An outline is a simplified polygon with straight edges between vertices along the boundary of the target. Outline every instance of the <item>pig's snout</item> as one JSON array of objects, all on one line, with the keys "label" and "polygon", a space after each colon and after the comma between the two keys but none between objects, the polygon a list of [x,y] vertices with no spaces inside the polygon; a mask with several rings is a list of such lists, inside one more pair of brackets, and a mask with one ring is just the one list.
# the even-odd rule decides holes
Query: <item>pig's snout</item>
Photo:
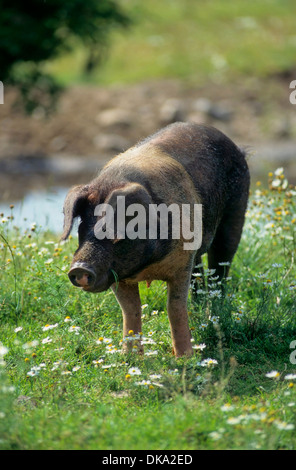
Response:
[{"label": "pig's snout", "polygon": [[86,288],[91,288],[95,285],[96,281],[96,273],[91,267],[81,263],[75,263],[72,267],[68,273],[68,276],[73,285],[79,287]]}]

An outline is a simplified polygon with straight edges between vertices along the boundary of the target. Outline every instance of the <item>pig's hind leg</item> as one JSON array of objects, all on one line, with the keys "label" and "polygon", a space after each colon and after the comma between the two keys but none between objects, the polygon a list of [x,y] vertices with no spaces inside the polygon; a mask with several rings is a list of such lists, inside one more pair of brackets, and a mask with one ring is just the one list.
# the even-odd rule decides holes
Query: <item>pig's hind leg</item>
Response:
[{"label": "pig's hind leg", "polygon": [[228,276],[230,265],[237,250],[240,241],[244,223],[245,211],[244,205],[228,211],[221,220],[210,248],[208,251],[208,267],[215,270],[214,276],[219,276],[219,281]]}]

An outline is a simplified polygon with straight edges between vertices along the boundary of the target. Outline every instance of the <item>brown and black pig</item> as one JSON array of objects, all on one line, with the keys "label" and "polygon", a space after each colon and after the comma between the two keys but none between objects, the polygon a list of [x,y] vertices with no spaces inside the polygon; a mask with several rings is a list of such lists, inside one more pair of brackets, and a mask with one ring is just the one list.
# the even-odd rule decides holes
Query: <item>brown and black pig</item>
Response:
[{"label": "brown and black pig", "polygon": [[[81,217],[78,231],[79,246],[74,256],[68,276],[73,284],[89,292],[101,292],[112,288],[121,307],[123,316],[123,337],[131,330],[136,334],[141,332],[141,305],[138,283],[144,281],[162,280],[167,282],[167,308],[174,352],[177,357],[192,354],[192,345],[187,313],[187,301],[191,279],[195,266],[201,262],[201,255],[207,252],[209,269],[215,269],[220,278],[227,274],[241,237],[249,191],[249,172],[244,153],[226,136],[215,128],[193,123],[174,123],[156,133],[110,161],[95,179],[88,184],[75,187],[69,191],[64,204],[64,226],[63,241],[69,236],[75,217]],[[202,218],[198,219],[201,236],[198,244],[190,243],[185,250],[185,238],[180,229],[180,237],[173,236],[175,222],[169,212],[167,237],[160,236],[161,216],[156,216],[157,236],[149,237],[149,207],[158,207],[162,204],[166,207],[190,207],[186,214],[180,211],[180,218],[188,218],[191,229],[196,207],[202,207]],[[117,217],[120,213],[119,200],[125,201],[125,207],[139,203],[145,210],[144,230],[139,237],[127,237],[118,227]],[[99,239],[96,235],[97,224],[102,220],[102,213],[95,215],[97,206],[104,208],[103,204],[111,206],[114,213],[115,224],[112,237]],[[130,214],[126,212],[125,223],[133,222]]]}]

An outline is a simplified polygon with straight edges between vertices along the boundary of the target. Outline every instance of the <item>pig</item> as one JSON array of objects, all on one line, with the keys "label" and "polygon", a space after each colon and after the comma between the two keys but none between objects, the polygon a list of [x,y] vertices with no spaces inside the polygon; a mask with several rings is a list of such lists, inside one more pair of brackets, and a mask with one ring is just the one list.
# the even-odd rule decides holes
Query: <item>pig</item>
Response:
[{"label": "pig", "polygon": [[[78,239],[79,243],[68,274],[70,282],[88,292],[101,292],[112,289],[122,310],[123,320],[123,339],[132,332],[136,335],[142,331],[141,320],[141,302],[139,292],[139,282],[146,281],[149,285],[154,280],[166,281],[167,287],[167,311],[170,325],[173,351],[176,357],[190,356],[193,352],[190,330],[188,320],[187,303],[191,282],[196,282],[196,272],[200,270],[201,256],[206,253],[208,258],[208,267],[214,270],[219,279],[228,275],[229,268],[240,242],[248,199],[250,179],[245,152],[223,133],[214,127],[188,122],[177,122],[164,128],[122,153],[112,158],[89,184],[77,186],[69,190],[64,203],[64,228],[62,240],[66,240],[72,229],[74,218],[79,217]],[[124,197],[125,205],[139,204],[146,209],[164,204],[168,207],[189,207],[190,225],[194,206],[203,207],[199,225],[202,235],[198,246],[190,245],[186,250],[184,246],[185,238],[181,233],[179,238],[171,236],[174,228],[172,217],[168,217],[168,236],[164,238],[159,236],[160,217],[156,218],[157,236],[149,238],[149,215],[144,215],[147,226],[146,236],[128,238],[114,225],[113,237],[96,237],[96,227],[106,212],[96,215],[96,207],[112,207],[115,220],[120,211],[119,204],[120,196]],[[131,221],[131,214],[126,215],[125,224]],[[124,342],[128,351],[130,342]]]}]

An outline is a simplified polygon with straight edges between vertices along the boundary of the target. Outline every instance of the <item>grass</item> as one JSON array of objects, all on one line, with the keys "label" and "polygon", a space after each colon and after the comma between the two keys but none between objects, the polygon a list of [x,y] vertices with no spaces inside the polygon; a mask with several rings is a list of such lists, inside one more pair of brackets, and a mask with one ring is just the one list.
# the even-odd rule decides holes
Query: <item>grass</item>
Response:
[{"label": "grass", "polygon": [[296,449],[296,360],[295,353],[296,327],[296,283],[295,260],[296,192],[287,182],[282,170],[269,175],[269,190],[258,183],[251,196],[242,240],[226,284],[226,294],[223,298],[214,273],[207,271],[207,289],[199,292],[199,302],[189,301],[189,320],[196,349],[193,357],[175,360],[171,352],[171,342],[166,309],[166,285],[155,281],[149,289],[141,285],[145,355],[141,357],[134,353],[126,356],[121,354],[121,313],[112,292],[90,295],[72,287],[66,275],[77,241],[75,236],[66,244],[59,244],[56,236],[35,225],[23,233],[16,227],[13,213],[1,215],[0,266],[1,291],[0,296],[0,448],[17,450],[40,449],[127,450]]},{"label": "grass", "polygon": [[51,72],[62,84],[87,83],[107,85],[132,83],[153,79],[179,78],[194,84],[206,84],[209,80],[218,82],[238,80],[245,80],[246,76],[261,78],[268,75],[292,69],[294,62],[296,45],[294,20],[296,3],[292,0],[264,0],[260,2],[253,0],[247,2],[243,0],[208,0],[201,3],[194,0],[168,0],[143,2],[138,0],[122,0],[121,3],[134,22],[128,30],[116,31],[112,34],[110,47],[106,59],[87,77],[83,72],[88,52],[81,44],[74,44],[71,52],[63,55],[46,65],[46,71]]}]

